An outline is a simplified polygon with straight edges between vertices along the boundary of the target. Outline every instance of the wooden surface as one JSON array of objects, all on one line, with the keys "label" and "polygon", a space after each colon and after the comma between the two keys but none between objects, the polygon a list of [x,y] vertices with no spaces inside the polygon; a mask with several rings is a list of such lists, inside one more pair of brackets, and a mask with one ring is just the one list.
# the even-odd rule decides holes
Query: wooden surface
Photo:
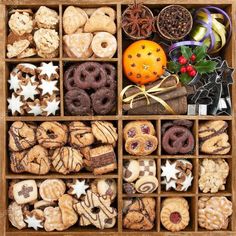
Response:
[{"label": "wooden surface", "polygon": [[[235,117],[233,111],[232,116],[215,117],[211,116],[160,116],[156,115],[150,116],[128,116],[122,115],[122,104],[120,98],[118,101],[116,114],[107,116],[86,116],[82,117],[76,116],[64,116],[63,103],[63,68],[64,62],[71,61],[88,61],[93,59],[82,60],[63,57],[62,40],[60,42],[60,54],[58,58],[52,59],[60,65],[60,83],[61,111],[60,116],[48,117],[47,120],[67,121],[78,120],[109,120],[114,121],[117,125],[119,135],[117,152],[118,160],[118,168],[117,172],[97,177],[100,178],[106,177],[116,179],[118,184],[117,208],[119,213],[117,226],[113,229],[100,231],[93,228],[92,230],[86,230],[81,227],[73,227],[64,232],[38,232],[30,230],[18,230],[13,228],[9,223],[7,219],[7,195],[8,181],[12,179],[78,178],[98,178],[89,173],[83,173],[78,176],[74,175],[63,176],[59,174],[50,174],[43,176],[38,176],[27,174],[22,175],[11,173],[8,166],[7,129],[10,123],[16,120],[29,121],[33,120],[40,122],[45,120],[45,117],[16,117],[8,116],[7,109],[7,81],[9,73],[8,66],[23,61],[32,62],[48,61],[42,58],[16,59],[5,59],[5,50],[7,30],[7,9],[22,7],[39,7],[42,1],[32,0],[2,0],[3,4],[0,4],[0,77],[0,93],[2,96],[0,110],[0,151],[0,174],[1,178],[0,187],[1,194],[0,209],[0,235],[66,235],[99,235],[103,234],[108,235],[133,235],[134,232],[122,229],[122,199],[128,195],[122,193],[122,168],[124,159],[135,159],[136,157],[127,155],[123,149],[123,144],[122,135],[124,123],[130,120],[150,119],[156,126],[159,141],[161,140],[160,129],[162,122],[166,120],[179,119],[189,119],[194,121],[194,133],[196,140],[196,147],[193,155],[184,157],[190,158],[194,165],[194,184],[190,191],[186,192],[163,192],[160,187],[155,193],[144,196],[151,196],[155,198],[157,203],[156,216],[156,226],[151,232],[140,232],[136,231],[135,234],[144,235],[154,235],[166,236],[172,234],[161,227],[159,214],[161,201],[164,197],[177,195],[185,197],[189,200],[191,207],[191,220],[190,225],[185,231],[174,234],[177,235],[207,235],[211,236],[216,235],[236,235],[236,177],[234,169],[236,168],[236,151],[235,146],[236,142],[234,133],[235,129]],[[227,184],[226,191],[222,191],[216,194],[204,194],[198,191],[198,165],[202,158],[213,156],[199,155],[198,140],[197,130],[199,123],[205,120],[216,120],[217,118],[229,121],[229,133],[232,144],[232,149],[229,155],[215,157],[218,158],[226,158],[229,163],[231,169]],[[201,196],[213,196],[213,195],[229,197],[233,201],[234,211],[227,231],[211,232],[199,229],[197,222],[197,210],[198,198]],[[122,31],[120,27],[121,13],[122,4],[130,3],[134,1],[108,0],[99,0],[101,1],[89,0],[48,0],[43,3],[56,9],[62,17],[64,6],[72,4],[82,6],[92,6],[111,5],[117,9],[117,34],[118,46],[117,57],[106,61],[112,62],[117,66],[118,72],[118,86],[117,93],[119,94],[122,89],[123,84],[122,65]],[[143,3],[150,4],[157,7],[157,4],[174,4],[172,3],[185,4],[188,6],[199,4],[213,4],[226,7],[233,20],[233,35],[231,40],[226,49],[225,57],[228,61],[230,66],[236,67],[235,60],[236,49],[235,40],[236,1],[234,0],[173,0],[142,0]],[[173,156],[163,155],[160,144],[157,151],[147,158],[156,159],[157,167],[157,176],[160,182],[160,167],[162,160],[169,158],[179,158],[184,156]],[[235,83],[231,89],[234,112],[236,109]],[[62,23],[60,20],[59,34],[61,39],[63,34]],[[137,194],[133,196],[143,196],[145,195]],[[95,59],[97,61],[102,61],[102,59]]]}]

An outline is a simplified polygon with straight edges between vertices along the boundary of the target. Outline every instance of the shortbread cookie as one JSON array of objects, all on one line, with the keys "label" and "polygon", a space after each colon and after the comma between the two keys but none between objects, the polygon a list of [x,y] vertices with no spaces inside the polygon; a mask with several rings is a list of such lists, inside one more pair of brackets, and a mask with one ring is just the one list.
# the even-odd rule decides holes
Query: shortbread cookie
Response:
[{"label": "shortbread cookie", "polygon": [[47,231],[54,231],[52,230],[62,231],[66,228],[65,227],[62,220],[62,214],[60,208],[58,207],[52,208],[54,207],[47,207],[46,209],[45,207],[44,214],[45,218],[44,229]]},{"label": "shortbread cookie", "polygon": [[54,29],[55,29],[58,24],[59,20],[59,17],[57,12],[56,11],[45,6],[40,6],[40,7],[37,11],[35,15],[35,20],[36,24],[39,28]]},{"label": "shortbread cookie", "polygon": [[111,58],[115,55],[117,48],[117,41],[115,37],[111,34],[106,32],[98,32],[93,38],[91,45],[92,50],[96,57],[103,58]]},{"label": "shortbread cookie", "polygon": [[73,197],[67,194],[65,194],[61,196],[58,201],[58,205],[61,211],[62,217],[62,221],[66,229],[70,227],[76,223],[78,219],[78,217],[74,209],[73,208]]},{"label": "shortbread cookie", "polygon": [[92,128],[92,132],[96,139],[102,143],[107,144],[115,144],[118,138],[117,130],[116,129],[111,122],[103,121],[93,121],[95,122],[91,122]]},{"label": "shortbread cookie", "polygon": [[154,176],[145,176],[143,177],[142,177],[136,181],[135,186],[136,191],[140,193],[152,193],[157,189],[159,184],[157,178]]},{"label": "shortbread cookie", "polygon": [[123,179],[127,182],[132,182],[136,180],[139,176],[140,170],[139,161],[135,160],[125,160],[123,166]]},{"label": "shortbread cookie", "polygon": [[155,205],[156,203],[154,198],[137,198],[132,203],[132,201],[128,203],[127,210],[124,212],[127,212],[124,218],[123,224],[124,228],[135,230],[139,230],[144,231],[153,229],[156,212],[155,214]]},{"label": "shortbread cookie", "polygon": [[52,164],[57,172],[64,174],[64,175],[69,173],[72,172],[79,172],[83,166],[83,162],[81,153],[76,149],[69,147],[63,146],[65,147],[59,148],[57,148],[54,152],[53,156],[51,157],[52,161]]},{"label": "shortbread cookie", "polygon": [[96,175],[103,174],[110,172],[111,172],[117,168],[116,157],[113,147],[110,145],[103,145],[105,146],[100,146],[92,149],[90,150],[91,166],[92,169],[94,174]]},{"label": "shortbread cookie", "polygon": [[91,127],[86,126],[83,122],[77,121],[78,122],[74,121],[76,122],[71,122],[69,125],[69,142],[72,147],[77,148],[85,147],[90,145],[94,143],[94,135],[93,135]]},{"label": "shortbread cookie", "polygon": [[46,148],[53,149],[64,146],[66,144],[67,140],[67,133],[68,131],[66,126],[57,122],[44,122],[38,126],[36,134],[37,140],[41,146],[45,147]]},{"label": "shortbread cookie", "polygon": [[20,230],[26,227],[26,225],[24,221],[24,218],[22,209],[22,205],[17,204],[14,200],[13,203],[12,201],[8,207],[8,218],[12,225],[18,229]]},{"label": "shortbread cookie", "polygon": [[39,200],[40,201],[36,201],[34,204],[34,209],[38,209],[43,210],[47,207],[51,206],[55,206],[56,204],[56,203],[51,201]]},{"label": "shortbread cookie", "polygon": [[88,58],[92,56],[93,52],[91,48],[91,44],[93,37],[94,36],[90,33],[76,33],[74,34],[68,35],[64,35],[63,38],[64,45],[63,47],[65,52],[69,57],[82,58]]},{"label": "shortbread cookie", "polygon": [[222,230],[222,229],[226,230],[228,227],[229,222],[229,218],[231,215],[233,211],[232,206],[232,202],[225,197],[202,197],[199,199],[198,206],[198,220],[199,226],[208,230]]},{"label": "shortbread cookie", "polygon": [[16,202],[16,203],[20,204],[24,204],[32,202],[36,200],[38,196],[38,192],[37,187],[35,180],[26,180],[18,182],[13,185],[13,195]]},{"label": "shortbread cookie", "polygon": [[33,20],[31,14],[30,14],[27,12],[14,12],[16,13],[12,14],[8,23],[11,30],[16,34],[21,36],[22,35],[26,33],[31,33],[33,29]]},{"label": "shortbread cookie", "polygon": [[75,33],[79,28],[83,27],[86,22],[88,18],[87,14],[80,8],[72,6],[68,6],[65,10],[63,16],[63,28],[66,34],[70,35],[71,34]]},{"label": "shortbread cookie", "polygon": [[[111,202],[110,198],[106,195],[102,196],[98,196],[98,195],[89,190],[88,190],[86,195],[84,201],[74,204],[74,208],[80,216],[80,221],[79,221],[81,226],[86,226],[92,224],[98,228],[100,229],[104,229],[105,227],[106,222],[108,219],[116,217],[117,215],[116,209],[110,207]],[[98,208],[101,209],[97,212],[92,211],[94,208]]]},{"label": "shortbread cookie", "polygon": [[138,135],[133,138],[128,138],[126,141],[125,145],[125,149],[129,154],[134,155],[143,155],[145,156],[150,154],[156,150],[158,143],[158,141],[156,137],[155,136],[144,134],[146,135]]},{"label": "shortbread cookie", "polygon": [[153,125],[150,121],[132,121],[128,123],[127,123],[124,128],[123,133],[125,141],[126,140],[129,138],[133,138],[138,135],[148,134],[151,135],[155,136],[156,132],[155,133],[155,129]]},{"label": "shortbread cookie", "polygon": [[65,193],[66,189],[65,183],[61,180],[57,179],[46,179],[48,180],[44,180],[40,185],[39,189],[39,193],[42,199],[46,201],[56,201]]},{"label": "shortbread cookie", "polygon": [[146,176],[156,176],[156,163],[154,159],[140,159],[139,161],[138,159],[139,165],[139,178]]},{"label": "shortbread cookie", "polygon": [[35,145],[36,141],[35,132],[35,128],[34,128],[26,123],[19,121],[15,121],[11,126],[8,132],[9,136],[9,147],[11,151],[19,151],[27,149]]},{"label": "shortbread cookie", "polygon": [[98,193],[100,196],[107,195],[112,199],[110,200],[114,200],[116,198],[117,194],[117,185],[115,180],[113,179],[99,179],[97,182],[97,189]]},{"label": "shortbread cookie", "polygon": [[26,39],[21,40],[17,41],[12,44],[7,44],[7,57],[10,58],[16,57],[22,53],[29,47],[30,43],[30,41]]}]

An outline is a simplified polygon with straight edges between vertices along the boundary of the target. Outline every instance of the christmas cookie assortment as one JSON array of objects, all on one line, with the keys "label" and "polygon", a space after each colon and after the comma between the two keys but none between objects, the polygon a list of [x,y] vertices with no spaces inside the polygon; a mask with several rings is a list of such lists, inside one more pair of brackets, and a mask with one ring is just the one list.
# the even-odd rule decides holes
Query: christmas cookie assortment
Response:
[{"label": "christmas cookie assortment", "polygon": [[[16,180],[11,182],[8,192],[11,201],[8,207],[8,216],[9,220],[14,227],[20,230],[27,228],[36,230],[43,229],[48,232],[55,231],[63,231],[77,224],[83,227],[91,225],[99,229],[113,228],[116,224],[117,210],[114,206],[114,200],[117,195],[117,185],[115,179],[84,180],[86,179],[68,179],[64,180],[60,179],[47,179],[45,180]],[[95,208],[100,210],[98,211],[94,211]]]},{"label": "christmas cookie assortment", "polygon": [[101,0],[88,5],[78,3],[52,2],[46,6],[22,4],[7,6],[4,62],[5,76],[0,87],[7,89],[3,94],[4,110],[2,120],[5,132],[2,159],[6,169],[3,173],[7,196],[5,208],[7,212],[6,230],[23,233],[31,231],[60,233],[127,233],[167,233],[196,232],[207,235],[211,231],[223,231],[227,234],[234,229],[233,199],[234,195],[233,102],[233,82],[232,27],[231,10],[235,8],[232,4],[191,6],[186,3],[170,5],[138,2],[108,4]]}]

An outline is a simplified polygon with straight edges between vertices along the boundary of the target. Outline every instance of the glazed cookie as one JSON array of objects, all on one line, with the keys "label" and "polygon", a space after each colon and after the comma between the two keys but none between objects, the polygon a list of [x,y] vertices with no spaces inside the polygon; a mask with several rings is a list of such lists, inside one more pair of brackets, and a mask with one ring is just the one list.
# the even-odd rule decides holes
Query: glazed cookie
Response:
[{"label": "glazed cookie", "polygon": [[90,145],[94,143],[94,135],[93,135],[91,127],[86,126],[84,123],[78,121],[76,122],[71,122],[69,125],[69,142],[72,147],[77,148],[85,147]]},{"label": "glazed cookie", "polygon": [[61,180],[57,179],[47,179],[42,182],[39,187],[39,193],[42,199],[46,201],[53,202],[51,201],[56,201],[65,193],[66,189],[65,183]]},{"label": "glazed cookie", "polygon": [[[100,229],[104,229],[107,220],[116,217],[117,215],[116,209],[110,207],[111,202],[110,198],[106,195],[102,196],[98,196],[98,195],[88,190],[86,195],[84,201],[77,203],[73,206],[76,211],[80,216],[80,221],[79,221],[81,226],[86,226],[92,224],[98,228]],[[101,209],[97,212],[92,210],[95,208]]]},{"label": "glazed cookie", "polygon": [[151,159],[140,159],[139,161],[138,159],[139,165],[139,178],[146,176],[156,176],[156,164],[155,160]]},{"label": "glazed cookie", "polygon": [[138,135],[148,134],[151,135],[155,136],[156,132],[155,133],[155,129],[153,125],[150,121],[132,121],[128,123],[127,123],[124,128],[123,133],[124,135],[124,139],[127,140],[129,138],[133,138]]},{"label": "glazed cookie", "polygon": [[20,230],[26,227],[26,225],[24,221],[23,211],[22,209],[22,205],[20,205],[13,201],[13,203],[12,201],[8,207],[8,218],[12,225],[18,229]]},{"label": "glazed cookie", "polygon": [[129,154],[139,156],[139,155],[143,155],[145,156],[150,154],[157,149],[158,141],[156,137],[151,135],[146,134],[144,135],[138,135],[133,138],[128,138],[126,141],[125,145],[125,149]]},{"label": "glazed cookie", "polygon": [[97,190],[99,195],[102,196],[106,195],[110,196],[110,197],[112,201],[116,198],[117,194],[117,185],[115,180],[113,179],[99,179],[97,182]]},{"label": "glazed cookie", "polygon": [[132,182],[136,180],[139,176],[140,170],[139,162],[136,160],[125,160],[123,166],[123,179],[127,182]]},{"label": "glazed cookie", "polygon": [[107,144],[115,144],[118,138],[117,130],[116,129],[111,122],[103,121],[93,121],[95,122],[91,122],[92,130],[92,132],[96,139],[102,143]]},{"label": "glazed cookie", "polygon": [[37,140],[40,145],[46,148],[53,149],[64,146],[66,144],[67,140],[67,127],[64,125],[57,122],[44,122],[38,126],[36,134]]},{"label": "glazed cookie", "polygon": [[36,200],[38,196],[38,192],[37,187],[35,180],[26,180],[18,182],[13,185],[13,195],[15,200],[17,204],[23,204],[32,202]]},{"label": "glazed cookie", "polygon": [[[161,222],[164,227],[168,230],[172,231],[173,232],[177,232],[182,230],[186,228],[189,223],[190,218],[189,215],[189,209],[187,201],[185,199],[181,198],[183,200],[179,201],[178,198],[170,198],[168,202],[164,202],[162,206],[161,213],[160,218],[161,216]],[[182,201],[186,203],[183,204]]]},{"label": "glazed cookie", "polygon": [[157,178],[153,176],[145,176],[143,177],[142,177],[136,181],[135,186],[136,191],[140,193],[152,193],[157,189],[159,184]]},{"label": "glazed cookie", "polygon": [[37,11],[35,15],[35,19],[36,25],[40,28],[51,29],[55,29],[58,24],[59,21],[59,17],[57,12],[56,11],[49,8],[45,6],[41,6]]},{"label": "glazed cookie", "polygon": [[115,37],[111,34],[107,32],[98,32],[93,38],[91,45],[92,50],[94,53],[96,57],[103,58],[111,58],[115,55],[117,48],[117,41]]},{"label": "glazed cookie", "polygon": [[9,136],[9,147],[11,151],[19,151],[27,149],[31,147],[36,144],[35,127],[30,125],[29,125],[26,123],[19,121],[15,121],[11,126],[8,132]]},{"label": "glazed cookie", "polygon": [[91,149],[90,151],[91,165],[91,169],[92,169],[94,174],[97,175],[104,174],[110,172],[111,172],[117,168],[116,157],[114,150],[112,146],[113,145],[103,145],[105,146],[101,146]]},{"label": "glazed cookie", "polygon": [[70,173],[71,172],[79,172],[83,166],[83,158],[81,154],[77,149],[65,146],[60,148],[55,149],[55,150],[52,157],[51,156],[53,166],[56,171],[65,175]]},{"label": "glazed cookie", "polygon": [[156,213],[155,212],[155,207],[156,203],[154,198],[138,198],[133,201],[132,200],[127,202],[128,203],[127,207],[123,206],[126,208],[125,212],[127,212],[124,218],[123,224],[124,228],[128,229],[145,231],[147,230],[151,230],[153,227]]}]

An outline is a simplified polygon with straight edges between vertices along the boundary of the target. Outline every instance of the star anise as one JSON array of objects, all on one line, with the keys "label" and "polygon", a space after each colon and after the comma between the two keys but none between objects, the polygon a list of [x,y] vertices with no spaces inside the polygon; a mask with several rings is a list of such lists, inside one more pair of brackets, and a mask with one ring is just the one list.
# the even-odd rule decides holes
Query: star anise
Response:
[{"label": "star anise", "polygon": [[128,7],[125,11],[122,16],[122,27],[126,33],[130,36],[137,38],[146,38],[150,36],[155,30],[155,26],[154,25],[155,21],[153,16],[150,10],[142,5],[143,4],[133,4]]}]

